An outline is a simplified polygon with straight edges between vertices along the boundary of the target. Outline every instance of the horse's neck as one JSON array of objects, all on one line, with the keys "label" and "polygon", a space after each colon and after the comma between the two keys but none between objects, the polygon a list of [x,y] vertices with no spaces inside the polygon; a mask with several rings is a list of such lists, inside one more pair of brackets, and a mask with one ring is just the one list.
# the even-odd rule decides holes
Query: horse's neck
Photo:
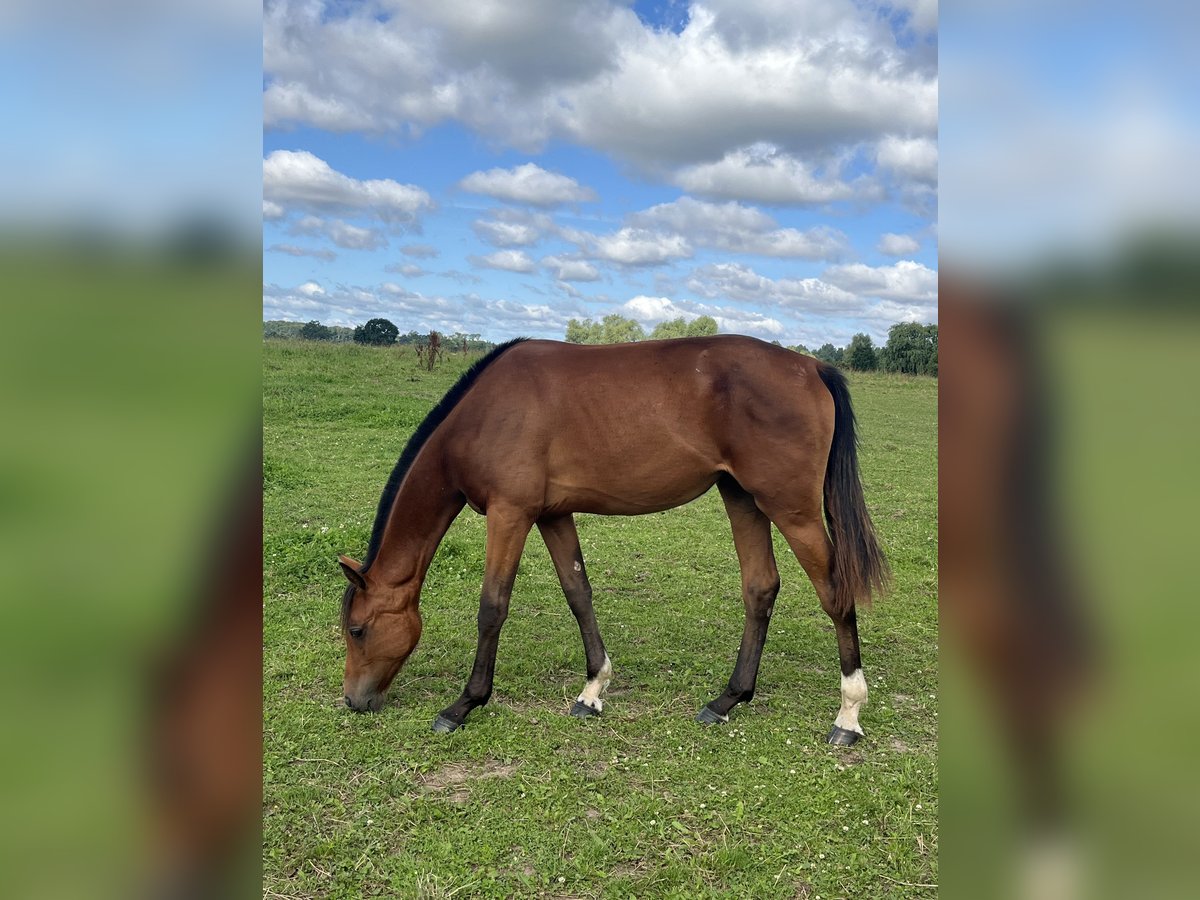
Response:
[{"label": "horse's neck", "polygon": [[422,452],[406,475],[395,497],[371,570],[375,577],[391,585],[398,585],[415,580],[418,586],[422,583],[438,546],[452,522],[463,507],[465,501],[460,493],[448,484],[437,462],[438,454]]}]

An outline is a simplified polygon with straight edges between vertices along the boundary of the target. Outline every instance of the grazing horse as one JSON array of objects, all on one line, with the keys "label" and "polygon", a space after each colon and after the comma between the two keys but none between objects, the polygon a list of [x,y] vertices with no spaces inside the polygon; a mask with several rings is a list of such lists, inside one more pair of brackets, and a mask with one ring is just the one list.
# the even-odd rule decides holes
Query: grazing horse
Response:
[{"label": "grazing horse", "polygon": [[725,692],[701,709],[696,719],[706,723],[725,722],[734,704],[751,700],[779,580],[771,539],[771,522],[779,528],[809,577],[836,630],[841,669],[841,707],[828,740],[846,746],[863,734],[857,714],[868,693],[861,666],[855,606],[884,589],[889,573],[866,508],[858,471],[854,416],[844,378],[837,369],[806,356],[741,335],[598,346],[521,339],[497,347],[466,373],[417,429],[395,467],[382,496],[365,561],[339,559],[349,583],[342,602],[342,623],[347,649],[344,689],[346,706],[359,711],[380,709],[386,690],[421,637],[420,589],[438,544],[465,504],[487,517],[486,556],[474,666],[462,695],[434,719],[434,731],[451,732],[491,696],[497,645],[527,534],[538,526],[582,635],[588,679],[571,712],[578,717],[600,714],[612,669],[596,620],[573,514],[637,515],[687,504],[717,484],[730,519],[742,576],[745,622],[737,662]]}]

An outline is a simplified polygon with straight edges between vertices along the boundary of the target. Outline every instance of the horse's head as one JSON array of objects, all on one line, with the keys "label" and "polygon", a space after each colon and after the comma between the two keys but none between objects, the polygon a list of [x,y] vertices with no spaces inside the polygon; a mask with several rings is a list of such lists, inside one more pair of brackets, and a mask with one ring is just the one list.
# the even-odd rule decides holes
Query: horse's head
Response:
[{"label": "horse's head", "polygon": [[422,624],[416,599],[403,589],[386,588],[372,582],[370,576],[362,572],[362,564],[342,555],[338,560],[349,582],[342,604],[342,623],[347,652],[343,688],[346,707],[356,711],[378,711],[383,704],[388,687],[418,643],[421,634]]}]

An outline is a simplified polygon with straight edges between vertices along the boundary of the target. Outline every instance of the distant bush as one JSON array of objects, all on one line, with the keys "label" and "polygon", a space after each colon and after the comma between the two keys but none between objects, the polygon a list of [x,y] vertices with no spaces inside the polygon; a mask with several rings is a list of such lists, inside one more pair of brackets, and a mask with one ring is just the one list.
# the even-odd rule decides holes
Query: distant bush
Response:
[{"label": "distant bush", "polygon": [[354,341],[361,344],[380,345],[391,345],[396,343],[399,333],[397,326],[387,319],[379,318],[373,318],[363,325],[354,328]]},{"label": "distant bush", "polygon": [[322,341],[327,341],[332,340],[333,336],[332,329],[315,320],[311,320],[304,325],[300,330],[300,337],[305,340]]}]

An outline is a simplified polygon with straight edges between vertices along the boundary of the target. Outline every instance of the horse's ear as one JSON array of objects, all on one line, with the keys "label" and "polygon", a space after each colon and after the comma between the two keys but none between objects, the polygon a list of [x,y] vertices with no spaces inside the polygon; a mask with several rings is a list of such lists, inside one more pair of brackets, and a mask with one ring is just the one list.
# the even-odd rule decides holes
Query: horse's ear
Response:
[{"label": "horse's ear", "polygon": [[343,572],[348,580],[360,590],[366,590],[366,584],[361,572],[362,564],[359,562],[345,555],[340,555],[338,560]]}]

